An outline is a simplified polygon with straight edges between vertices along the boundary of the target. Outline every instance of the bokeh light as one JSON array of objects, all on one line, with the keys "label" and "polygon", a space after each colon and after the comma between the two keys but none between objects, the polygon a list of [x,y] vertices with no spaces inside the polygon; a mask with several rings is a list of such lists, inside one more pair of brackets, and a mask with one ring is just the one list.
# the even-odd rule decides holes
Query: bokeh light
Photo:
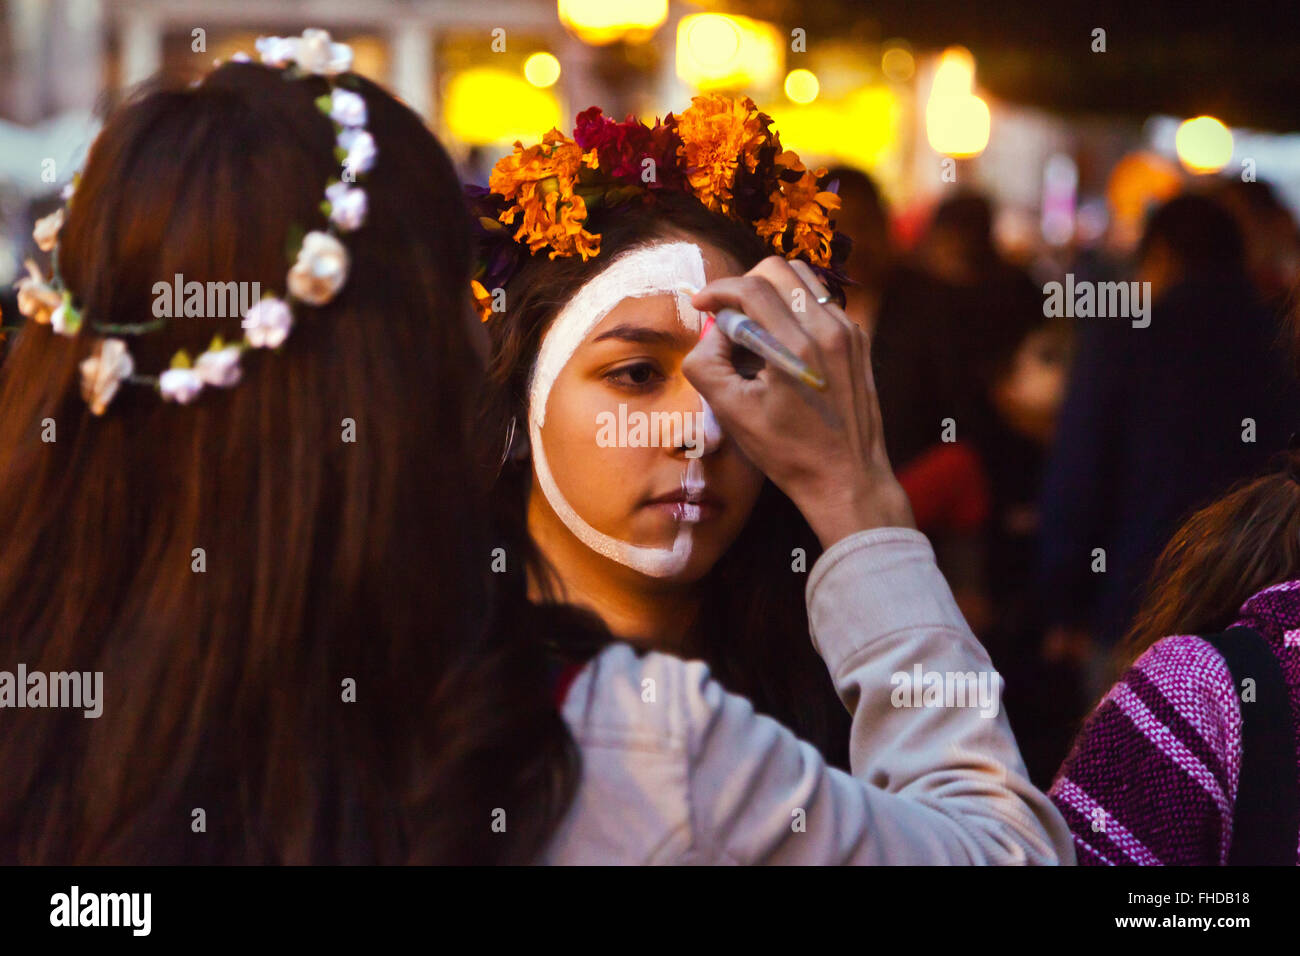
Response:
[{"label": "bokeh light", "polygon": [[808,70],[802,68],[791,71],[785,78],[784,89],[787,96],[792,102],[803,104],[811,103],[817,98],[820,88],[820,84],[815,74]]},{"label": "bokeh light", "polygon": [[595,45],[605,45],[621,40],[632,42],[644,42],[666,21],[668,13],[668,0],[558,0],[558,17],[567,29],[583,41]]},{"label": "bokeh light", "polygon": [[700,89],[730,89],[776,87],[784,66],[784,49],[782,35],[773,25],[745,17],[706,13],[688,15],[679,20],[676,50],[676,73],[681,80]]},{"label": "bokeh light", "polygon": [[936,152],[959,158],[972,157],[982,152],[988,144],[991,124],[990,112],[986,103],[973,93],[974,61],[971,52],[963,47],[949,47],[942,55],[934,75],[930,96],[926,108],[926,131],[930,145]]},{"label": "bokeh light", "polygon": [[1229,129],[1221,121],[1211,116],[1203,115],[1184,121],[1178,128],[1175,140],[1175,146],[1178,157],[1185,167],[1196,173],[1209,173],[1216,172],[1226,166],[1231,159],[1233,151],[1233,138]]},{"label": "bokeh light", "polygon": [[517,73],[491,68],[480,67],[466,70],[452,77],[446,86],[444,112],[445,121],[451,135],[466,143],[481,145],[508,142],[518,139],[533,141],[539,131],[563,125],[563,111],[554,93],[533,86]]},{"label": "bokeh light", "polygon": [[881,69],[887,79],[896,82],[905,82],[911,79],[915,71],[915,63],[913,55],[909,47],[901,42],[896,42],[887,46],[882,55],[881,62]]},{"label": "bokeh light", "polygon": [[524,73],[527,80],[534,86],[540,88],[546,88],[556,84],[562,70],[558,59],[548,52],[537,52],[529,56],[524,63]]}]

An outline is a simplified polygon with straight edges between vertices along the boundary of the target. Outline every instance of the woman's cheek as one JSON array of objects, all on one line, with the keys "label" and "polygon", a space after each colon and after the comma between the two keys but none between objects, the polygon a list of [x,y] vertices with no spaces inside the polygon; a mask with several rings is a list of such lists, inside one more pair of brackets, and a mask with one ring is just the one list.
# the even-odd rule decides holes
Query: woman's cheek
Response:
[{"label": "woman's cheek", "polygon": [[598,531],[616,536],[627,531],[626,520],[642,494],[641,483],[646,473],[645,453],[655,449],[602,447],[598,439],[601,413],[610,411],[608,400],[598,395],[576,393],[580,390],[556,388],[548,405],[547,418],[541,432],[546,456],[558,488],[574,510]]}]

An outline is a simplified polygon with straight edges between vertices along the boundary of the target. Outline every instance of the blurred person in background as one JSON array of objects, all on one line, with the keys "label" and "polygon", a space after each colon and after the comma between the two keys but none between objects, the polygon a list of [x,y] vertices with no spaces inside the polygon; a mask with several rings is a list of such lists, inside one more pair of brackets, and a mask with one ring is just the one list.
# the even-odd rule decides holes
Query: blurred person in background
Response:
[{"label": "blurred person in background", "polygon": [[1032,777],[1045,786],[1052,778],[1077,728],[1076,716],[1085,704],[1077,668],[1040,655],[1045,622],[1033,576],[1041,529],[1039,502],[1047,457],[1065,395],[1072,337],[1067,321],[1043,317],[1041,294],[1030,284],[1015,283],[985,297],[980,306],[992,312],[981,323],[985,336],[985,354],[976,369],[981,385],[967,439],[982,467],[989,493],[988,517],[981,536],[984,591],[989,609],[988,622],[980,637],[1007,683],[1006,705]]},{"label": "blurred person in background", "polygon": [[1161,547],[1186,512],[1260,469],[1300,420],[1300,399],[1277,350],[1278,327],[1248,279],[1242,236],[1230,213],[1209,198],[1190,194],[1168,201],[1151,217],[1138,248],[1137,279],[1145,284],[1149,326],[1134,328],[1128,317],[1080,319],[1079,346],[1043,493],[1042,586],[1050,607],[1049,655],[1088,662],[1094,698],[1106,685],[1099,648],[1110,647],[1125,630],[1135,608],[1135,593]]},{"label": "blurred person in background", "polygon": [[[982,196],[961,192],[940,205],[918,247],[914,267],[902,271],[884,299],[876,334],[882,408],[897,420],[885,432],[899,461],[899,477],[912,502],[919,527],[932,537],[946,576],[975,632],[983,637],[994,627],[999,613],[990,591],[987,535],[996,497],[1005,500],[1019,496],[1011,489],[991,487],[991,473],[975,438],[990,435],[997,415],[991,398],[995,368],[1007,368],[1030,324],[1043,321],[1036,287],[1024,271],[1006,262],[994,243],[991,204]],[[997,479],[1008,474],[998,466]]]},{"label": "blurred person in background", "polygon": [[1281,202],[1272,186],[1265,181],[1243,182],[1237,178],[1218,182],[1211,195],[1234,216],[1243,236],[1247,270],[1264,304],[1275,311],[1281,312],[1289,303],[1292,291],[1300,277],[1300,230],[1287,207]]},{"label": "blurred person in background", "polygon": [[845,287],[846,304],[845,311],[851,319],[869,333],[873,331],[887,285],[895,276],[897,265],[890,232],[889,212],[877,185],[869,175],[853,167],[841,166],[829,170],[831,182],[838,182],[837,192],[841,200],[840,214],[836,221],[837,228],[851,238],[852,244],[844,269],[853,284]]},{"label": "blurred person in background", "polygon": [[873,337],[873,372],[885,414],[886,443],[891,457],[901,468],[940,438],[943,419],[953,416],[960,404],[953,386],[960,380],[961,357],[954,337],[959,301],[954,289],[946,282],[934,278],[892,247],[888,212],[875,183],[866,173],[843,165],[829,171],[830,179],[838,181],[842,203],[837,227],[853,240],[845,271],[855,285],[845,285],[847,315]]}]

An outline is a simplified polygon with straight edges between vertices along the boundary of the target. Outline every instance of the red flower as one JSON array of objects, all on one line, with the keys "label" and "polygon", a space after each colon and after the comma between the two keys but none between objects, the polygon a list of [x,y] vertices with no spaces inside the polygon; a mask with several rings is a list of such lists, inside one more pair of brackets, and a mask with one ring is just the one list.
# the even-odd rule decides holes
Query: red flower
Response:
[{"label": "red flower", "polygon": [[[651,190],[682,187],[682,174],[677,162],[677,152],[681,142],[677,134],[675,120],[671,113],[652,128],[630,116],[620,124],[604,116],[600,107],[591,107],[577,115],[574,139],[584,152],[595,149],[599,158],[601,172],[616,180]],[[653,165],[645,163],[646,159],[653,160]]]}]

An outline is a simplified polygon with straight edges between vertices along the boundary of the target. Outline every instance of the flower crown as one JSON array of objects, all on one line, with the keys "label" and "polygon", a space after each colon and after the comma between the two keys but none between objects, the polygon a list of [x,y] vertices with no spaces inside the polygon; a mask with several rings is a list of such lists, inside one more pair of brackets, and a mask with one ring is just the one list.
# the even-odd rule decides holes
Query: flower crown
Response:
[{"label": "flower crown", "polygon": [[525,247],[530,255],[549,248],[549,258],[579,256],[584,261],[599,254],[601,236],[585,229],[589,210],[632,202],[649,203],[666,190],[694,196],[709,210],[747,224],[778,254],[807,261],[836,295],[848,281],[841,268],[850,248],[848,237],[836,231],[831,215],[840,208],[839,195],[824,188],[827,169],[808,170],[793,151],[783,150],[770,116],[758,110],[750,98],[709,94],[693,97],[691,106],[678,116],[670,113],[651,127],[630,116],[622,124],[605,117],[598,106],[579,113],[572,140],[552,128],[539,144],[526,148],[516,141],[513,152],[495,164],[487,187],[466,186],[482,230],[483,259],[471,285],[483,321],[492,315],[490,288],[503,285],[521,264]]},{"label": "flower crown", "polygon": [[[133,325],[113,325],[94,322],[78,309],[58,270],[58,236],[66,215],[64,207],[38,221],[32,235],[40,251],[51,253],[51,276],[48,282],[34,262],[25,262],[28,275],[17,282],[19,311],[34,322],[51,325],[55,333],[74,337],[86,326],[101,334],[91,355],[80,363],[82,395],[94,415],[102,415],[123,383],[155,388],[165,400],[189,404],[207,387],[231,387],[241,380],[240,356],[248,348],[280,348],[291,330],[296,306],[323,306],[335,298],[347,279],[351,258],[338,235],[361,228],[367,216],[367,195],[355,182],[372,169],[378,152],[367,128],[367,106],[360,94],[344,87],[356,87],[355,78],[340,75],[350,72],[353,56],[348,45],[332,42],[326,30],[306,29],[301,37],[260,37],[255,44],[264,65],[284,68],[286,80],[318,75],[328,81],[329,93],[316,99],[316,105],[334,124],[337,157],[342,166],[341,177],[328,180],[321,208],[328,220],[327,229],[310,231],[301,237],[294,264],[287,273],[285,298],[263,295],[242,316],[243,339],[230,345],[217,336],[195,360],[183,348],[172,357],[169,368],[158,375],[137,374],[134,360],[122,336],[144,335],[165,327],[166,318]],[[70,209],[79,177],[75,177],[62,196]],[[231,59],[247,63],[251,58],[240,52]]]}]

